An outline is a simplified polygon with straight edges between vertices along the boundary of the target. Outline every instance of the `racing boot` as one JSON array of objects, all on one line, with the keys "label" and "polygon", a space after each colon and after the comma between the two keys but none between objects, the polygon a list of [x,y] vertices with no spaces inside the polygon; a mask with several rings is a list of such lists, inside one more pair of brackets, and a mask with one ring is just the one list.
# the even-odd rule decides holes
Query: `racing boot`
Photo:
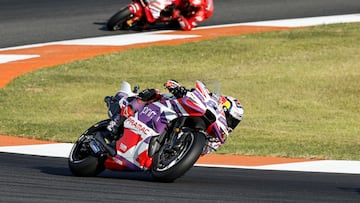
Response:
[{"label": "racing boot", "polygon": [[123,125],[126,118],[125,116],[117,116],[117,118],[113,120],[110,121],[107,127],[107,130],[111,133],[112,139],[110,140],[116,141],[122,137],[123,133]]}]

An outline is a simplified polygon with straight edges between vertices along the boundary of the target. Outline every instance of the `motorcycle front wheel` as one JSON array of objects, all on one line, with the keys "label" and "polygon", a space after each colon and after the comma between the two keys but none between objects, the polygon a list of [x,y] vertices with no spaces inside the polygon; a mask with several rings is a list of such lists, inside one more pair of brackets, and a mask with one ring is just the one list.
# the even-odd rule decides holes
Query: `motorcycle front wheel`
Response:
[{"label": "motorcycle front wheel", "polygon": [[195,131],[193,132],[187,133],[186,137],[184,141],[179,148],[174,149],[171,145],[164,144],[157,153],[155,153],[153,162],[152,171],[152,175],[155,180],[165,182],[171,182],[180,177],[188,171],[196,162],[203,151],[204,147],[206,143],[206,139],[204,134]]},{"label": "motorcycle front wheel", "polygon": [[130,18],[131,14],[130,10],[126,7],[123,8],[112,16],[108,21],[107,24],[107,29],[113,31],[117,30],[126,29],[126,20],[128,20]]}]

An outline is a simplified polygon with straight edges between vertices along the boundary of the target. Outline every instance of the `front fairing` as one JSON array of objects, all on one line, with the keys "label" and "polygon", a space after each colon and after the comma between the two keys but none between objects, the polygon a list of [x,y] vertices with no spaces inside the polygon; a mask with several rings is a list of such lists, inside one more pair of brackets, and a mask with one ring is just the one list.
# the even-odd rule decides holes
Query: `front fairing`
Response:
[{"label": "front fairing", "polygon": [[218,138],[221,143],[224,143],[229,133],[227,129],[227,124],[225,114],[222,107],[220,106],[219,97],[208,90],[204,83],[197,81],[196,84],[196,88],[192,91],[187,93],[183,100],[183,106],[188,109],[189,115],[198,116],[203,116],[206,114],[212,114],[214,119],[210,121],[210,125],[206,131],[208,134]]},{"label": "front fairing", "polygon": [[205,84],[200,81],[196,81],[195,87],[192,91],[188,91],[186,95],[182,98],[169,101],[172,105],[172,109],[180,116],[191,117],[202,117],[205,119],[212,119],[207,121],[210,123],[206,131],[208,135],[215,137],[222,143],[224,143],[229,133],[228,130],[225,113],[220,103],[220,98],[215,94],[209,91]]}]

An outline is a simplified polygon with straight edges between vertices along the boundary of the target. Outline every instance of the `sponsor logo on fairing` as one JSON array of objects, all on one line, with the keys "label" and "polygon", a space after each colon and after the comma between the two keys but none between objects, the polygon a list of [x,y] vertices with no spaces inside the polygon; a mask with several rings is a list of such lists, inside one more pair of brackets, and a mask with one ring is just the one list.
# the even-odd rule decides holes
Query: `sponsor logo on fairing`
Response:
[{"label": "sponsor logo on fairing", "polygon": [[146,106],[145,106],[140,113],[141,115],[145,115],[150,118],[152,119],[156,114],[157,116],[157,113],[150,108]]},{"label": "sponsor logo on fairing", "polygon": [[133,117],[129,117],[126,121],[130,126],[132,128],[138,131],[139,131],[145,135],[148,135],[150,133],[150,129],[144,124],[139,121],[135,120]]}]

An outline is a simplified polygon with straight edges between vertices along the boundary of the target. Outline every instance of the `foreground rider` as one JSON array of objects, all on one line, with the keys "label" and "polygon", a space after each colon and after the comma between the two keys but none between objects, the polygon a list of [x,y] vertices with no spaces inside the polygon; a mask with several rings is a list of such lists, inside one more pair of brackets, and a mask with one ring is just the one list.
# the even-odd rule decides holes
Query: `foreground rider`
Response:
[{"label": "foreground rider", "polygon": [[[135,114],[136,110],[140,108],[146,104],[152,102],[161,98],[161,95],[157,89],[145,89],[136,96],[138,97],[131,97],[124,100],[120,100],[121,104],[117,105],[118,104],[114,105],[110,111],[114,115],[111,115],[111,120],[107,128],[117,140],[120,136],[121,132],[119,132],[119,129],[122,129],[122,126],[126,118]],[[174,80],[170,80],[164,84],[165,88],[166,88],[177,98],[184,96],[188,90],[184,87],[180,85]]]},{"label": "foreground rider", "polygon": [[[110,131],[115,140],[120,139],[122,132],[119,132],[120,129],[123,129],[122,126],[125,120],[136,113],[136,110],[141,108],[148,103],[155,101],[163,97],[162,96],[157,89],[146,89],[141,92],[135,97],[129,97],[125,99],[120,100],[119,103],[113,103],[112,111],[111,120],[108,125],[106,130]],[[227,122],[229,133],[231,133],[240,122],[242,119],[243,113],[243,109],[239,101],[233,97],[225,96],[220,96],[220,102],[224,110]],[[187,92],[192,90],[187,89],[174,80],[168,80],[164,85],[175,98],[181,98],[186,95]],[[211,148],[217,148],[220,144],[217,147],[216,144]],[[117,97],[118,95],[114,96]]]}]

